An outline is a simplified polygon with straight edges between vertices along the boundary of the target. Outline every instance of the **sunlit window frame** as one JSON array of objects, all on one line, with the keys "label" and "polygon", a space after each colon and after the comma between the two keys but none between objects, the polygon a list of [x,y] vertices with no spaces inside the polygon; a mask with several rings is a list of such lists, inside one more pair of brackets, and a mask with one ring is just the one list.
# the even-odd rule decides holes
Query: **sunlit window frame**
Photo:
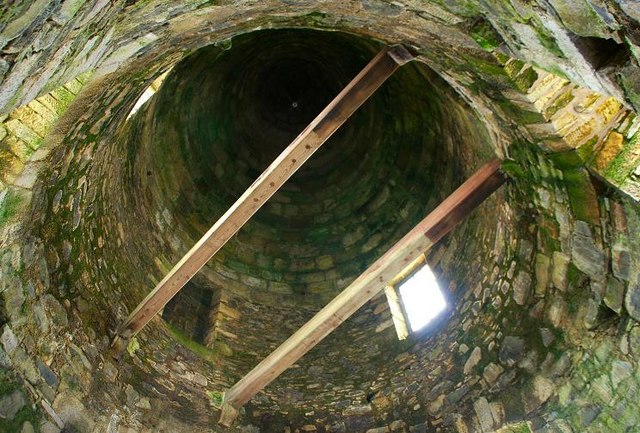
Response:
[{"label": "sunlit window frame", "polygon": [[[423,253],[411,263],[385,286],[385,293],[394,325],[396,330],[397,336],[399,340],[406,340],[410,335],[422,332],[422,330],[416,331],[411,331],[410,325],[406,309],[403,302],[399,289],[400,285],[425,266],[428,266],[425,255]],[[447,301],[445,293],[440,286],[440,290]],[[428,329],[429,324],[425,325]]]}]

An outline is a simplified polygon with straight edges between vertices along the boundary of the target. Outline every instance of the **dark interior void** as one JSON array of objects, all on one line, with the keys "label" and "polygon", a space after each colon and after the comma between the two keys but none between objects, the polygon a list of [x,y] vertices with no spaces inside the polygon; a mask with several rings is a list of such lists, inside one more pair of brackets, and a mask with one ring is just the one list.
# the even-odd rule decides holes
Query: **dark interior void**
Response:
[{"label": "dark interior void", "polygon": [[[447,86],[423,65],[409,64],[394,74],[282,188],[211,262],[202,273],[213,290],[222,289],[265,302],[301,303],[316,308],[321,307],[403,235],[464,178],[487,141],[452,96]],[[198,50],[174,68],[154,98],[132,122],[137,148],[136,165],[142,185],[136,193],[155,214],[170,215],[170,232],[179,238],[180,252],[192,244],[218,219],[258,176],[379,50],[381,45],[342,33],[305,30],[275,30],[250,33],[233,39],[231,48],[225,51],[213,46]],[[475,152],[461,152],[465,146],[471,146]]]}]

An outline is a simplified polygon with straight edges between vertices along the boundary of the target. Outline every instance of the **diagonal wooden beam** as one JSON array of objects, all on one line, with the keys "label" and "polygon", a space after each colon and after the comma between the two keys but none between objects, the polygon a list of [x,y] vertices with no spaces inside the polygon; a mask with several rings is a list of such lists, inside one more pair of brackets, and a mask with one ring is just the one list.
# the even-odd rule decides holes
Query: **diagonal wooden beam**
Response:
[{"label": "diagonal wooden beam", "polygon": [[407,266],[437,242],[504,183],[505,178],[500,169],[500,161],[496,159],[486,164],[457,189],[434,210],[310,320],[225,393],[224,403],[219,423],[228,427],[236,417],[238,409],[300,358],[384,288],[385,284],[391,280]]},{"label": "diagonal wooden beam", "polygon": [[413,59],[413,55],[401,45],[385,47],[334,99],[276,159],[229,209],[206,233],[137,307],[122,324],[118,330],[112,346],[122,347],[122,339],[126,340],[143,328],[207,262],[221,248],[300,167],[393,73],[401,65]]}]

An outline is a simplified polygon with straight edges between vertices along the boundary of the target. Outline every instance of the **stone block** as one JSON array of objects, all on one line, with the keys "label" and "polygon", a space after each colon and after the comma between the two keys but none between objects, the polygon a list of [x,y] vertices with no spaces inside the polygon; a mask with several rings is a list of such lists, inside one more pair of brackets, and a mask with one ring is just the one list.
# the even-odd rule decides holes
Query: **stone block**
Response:
[{"label": "stone block", "polygon": [[398,420],[394,420],[396,421],[391,422],[389,426],[389,429],[393,432],[402,431],[406,428],[406,424],[404,421]]},{"label": "stone block", "polygon": [[57,376],[47,365],[40,361],[37,361],[37,368],[45,382],[53,388],[57,388],[60,382]]},{"label": "stone block", "polygon": [[[12,135],[6,139],[4,144],[5,148],[9,151],[23,163],[26,163],[29,158],[33,153],[33,149],[27,145],[24,141]],[[21,172],[23,167],[21,167]]]},{"label": "stone block", "polygon": [[510,336],[506,336],[501,344],[501,348],[499,354],[499,359],[502,364],[509,366],[513,366],[524,358],[525,354],[525,343],[523,339],[518,337]]},{"label": "stone block", "polygon": [[17,371],[19,371],[24,378],[33,385],[36,385],[41,382],[41,377],[36,367],[34,362],[31,357],[23,348],[19,346],[14,352],[12,358],[13,364]]},{"label": "stone block", "polygon": [[555,392],[555,385],[551,380],[540,375],[539,375],[534,378],[533,383],[534,396],[538,401],[541,404],[547,401]]},{"label": "stone block", "polygon": [[57,120],[58,116],[54,111],[47,107],[41,102],[37,99],[30,102],[27,107],[32,110],[40,116],[43,120],[49,124],[53,124]]},{"label": "stone block", "polygon": [[66,107],[59,101],[50,94],[47,94],[37,99],[44,107],[57,115],[62,114],[65,110]]},{"label": "stone block", "polygon": [[473,405],[474,411],[479,420],[482,431],[487,432],[494,431],[494,420],[492,414],[490,405],[487,399],[482,397],[475,401]]},{"label": "stone block", "polygon": [[0,398],[0,418],[10,420],[12,420],[20,410],[25,406],[26,402],[23,394],[20,390],[16,390],[10,394]]},{"label": "stone block", "polygon": [[603,103],[596,108],[596,111],[601,118],[604,124],[608,123],[616,117],[621,111],[623,107],[619,101],[612,97],[606,99]]},{"label": "stone block", "polygon": [[0,338],[4,349],[7,354],[10,355],[14,353],[18,345],[18,341],[16,337],[11,328],[7,325],[5,325],[2,335]]},{"label": "stone block", "polygon": [[562,291],[566,291],[568,286],[567,274],[568,270],[568,266],[570,262],[570,257],[563,253],[559,252],[554,252],[553,255],[552,280],[554,286]]},{"label": "stone block", "polygon": [[480,348],[481,347],[475,347],[471,354],[467,360],[464,366],[463,371],[465,375],[468,375],[473,369],[480,361],[482,357],[482,352]]},{"label": "stone block", "polygon": [[514,301],[519,305],[525,305],[529,300],[532,287],[532,283],[531,276],[528,272],[521,270],[517,275],[513,283],[513,291],[514,289],[513,297]]},{"label": "stone block", "polygon": [[88,432],[92,431],[95,425],[95,421],[83,403],[77,398],[72,395],[68,392],[58,395],[53,403],[52,408],[59,416],[63,422],[65,427],[71,427],[79,431],[84,431]]},{"label": "stone block", "polygon": [[15,119],[11,119],[5,123],[7,130],[13,135],[24,142],[33,149],[37,148],[40,141],[41,141],[41,137],[35,132],[19,120]]},{"label": "stone block", "polygon": [[7,369],[11,367],[12,365],[11,359],[9,357],[5,351],[1,348],[0,349],[0,367],[3,368]]},{"label": "stone block", "polygon": [[622,151],[624,139],[623,135],[613,131],[611,131],[597,152],[594,163],[596,170],[601,171],[611,164],[615,157]]},{"label": "stone block", "polygon": [[46,136],[49,130],[52,125],[52,122],[48,122],[43,119],[38,113],[28,107],[24,107],[23,112],[19,116],[15,116],[15,118],[22,122],[25,126],[30,129],[36,134],[41,137]]},{"label": "stone block", "polygon": [[389,427],[385,427],[378,427],[369,429],[366,433],[388,433],[389,431]]},{"label": "stone block", "polygon": [[543,344],[545,347],[549,347],[550,344],[555,340],[555,336],[551,330],[547,328],[541,328],[540,331]]},{"label": "stone block", "polygon": [[611,372],[611,379],[614,388],[617,388],[620,384],[628,379],[632,375],[633,371],[633,366],[628,362],[620,360],[616,360],[612,363]]},{"label": "stone block", "polygon": [[574,265],[580,270],[595,280],[601,281],[604,277],[606,272],[606,265],[604,253],[596,244],[589,225],[583,221],[577,221],[572,236],[572,260]]},{"label": "stone block", "polygon": [[625,298],[625,307],[630,316],[637,321],[640,321],[640,281],[636,281],[633,283],[629,284]]},{"label": "stone block", "polygon": [[602,410],[600,406],[595,404],[589,404],[581,408],[578,414],[579,420],[582,428],[586,428],[586,427],[590,426],[600,413]]},{"label": "stone block", "polygon": [[354,405],[350,406],[343,410],[342,414],[345,416],[361,416],[369,414],[372,412],[372,408],[370,404],[366,404],[364,405]]},{"label": "stone block", "polygon": [[549,283],[549,272],[551,260],[550,261],[549,257],[542,254],[536,254],[535,270],[536,282],[535,292],[536,296],[541,297],[545,295],[547,287]]},{"label": "stone block", "polygon": [[624,294],[625,286],[622,282],[615,278],[611,277],[608,279],[604,299],[604,303],[612,310],[619,314],[621,313],[624,300]]},{"label": "stone block", "polygon": [[580,36],[605,38],[609,37],[611,31],[602,19],[593,9],[589,3],[584,0],[550,0],[550,3],[561,18],[563,24],[573,33]]},{"label": "stone block", "polygon": [[500,375],[504,372],[504,368],[500,365],[493,363],[489,363],[485,368],[483,372],[483,376],[489,385],[491,385],[496,382]]},{"label": "stone block", "polygon": [[612,260],[612,269],[614,276],[624,281],[628,281],[630,275],[631,265],[631,254],[629,250],[625,245],[621,244],[616,244],[611,248]]},{"label": "stone block", "polygon": [[444,403],[445,398],[445,394],[440,394],[439,396],[431,401],[427,407],[428,412],[433,416],[437,415],[438,413],[441,409]]},{"label": "stone block", "polygon": [[330,269],[335,266],[334,260],[332,256],[328,255],[324,255],[317,258],[316,261],[318,268],[324,270]]}]

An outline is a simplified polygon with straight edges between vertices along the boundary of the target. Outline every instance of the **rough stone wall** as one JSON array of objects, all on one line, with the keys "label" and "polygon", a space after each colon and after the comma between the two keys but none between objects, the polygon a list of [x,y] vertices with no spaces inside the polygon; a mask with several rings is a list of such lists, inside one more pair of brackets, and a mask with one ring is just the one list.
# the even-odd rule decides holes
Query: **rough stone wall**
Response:
[{"label": "rough stone wall", "polygon": [[[250,4],[225,1],[213,5],[203,1],[190,1],[182,3],[107,1],[90,4],[69,0],[54,4],[19,2],[3,7],[1,34],[4,72],[2,105],[5,112],[25,103],[88,70],[97,69],[99,76],[111,72],[126,61],[170,43],[175,45],[169,52],[193,48],[187,47],[197,33],[199,46],[229,38],[229,28],[238,25],[253,28],[266,24],[270,27],[287,21],[312,27],[337,28],[414,43],[417,47],[430,47],[424,55],[448,62],[432,62],[441,73],[460,60],[456,55],[461,51],[479,49],[474,40],[487,50],[500,45],[518,58],[556,72],[595,91],[615,96],[637,106],[638,81],[638,44],[637,23],[639,16],[637,5],[627,0],[534,1],[467,1],[426,3],[410,1],[390,3],[384,1],[303,3],[294,5],[284,2],[273,1]],[[447,53],[449,47],[457,48]]]},{"label": "rough stone wall", "polygon": [[[121,365],[108,357],[109,332],[171,264],[187,235],[171,232],[171,215],[149,212],[143,193],[128,194],[115,180],[139,182],[126,155],[137,148],[113,137],[128,134],[125,118],[137,98],[154,79],[191,50],[261,27],[304,27],[338,29],[394,43],[400,41],[417,46],[422,59],[454,87],[486,125],[498,155],[512,158],[506,168],[513,180],[502,198],[456,233],[430,256],[457,302],[449,322],[408,349],[393,341],[388,322],[377,299],[248,406],[235,431],[493,431],[505,426],[506,431],[625,431],[637,424],[640,278],[637,197],[637,121],[618,104],[638,110],[638,9],[631,1],[495,1],[480,2],[274,2],[96,2],[20,2],[0,7],[0,103],[9,117],[33,100],[85,73],[93,72],[85,90],[51,131],[45,134],[41,148],[25,161],[29,169],[0,185],[2,331],[0,357],[0,428],[9,431],[215,431],[220,393],[255,359],[235,361],[223,347],[194,345],[158,322],[133,340]],[[567,124],[562,109],[589,108],[590,92],[597,92],[594,109],[615,95],[614,110],[596,111],[602,124],[592,125],[593,111]],[[469,169],[487,154],[459,155]],[[327,382],[351,371],[354,382]],[[557,74],[547,79],[527,62]],[[159,251],[148,251],[144,245],[166,245]],[[550,156],[539,149],[562,151]],[[325,367],[339,357],[339,366]]]}]

